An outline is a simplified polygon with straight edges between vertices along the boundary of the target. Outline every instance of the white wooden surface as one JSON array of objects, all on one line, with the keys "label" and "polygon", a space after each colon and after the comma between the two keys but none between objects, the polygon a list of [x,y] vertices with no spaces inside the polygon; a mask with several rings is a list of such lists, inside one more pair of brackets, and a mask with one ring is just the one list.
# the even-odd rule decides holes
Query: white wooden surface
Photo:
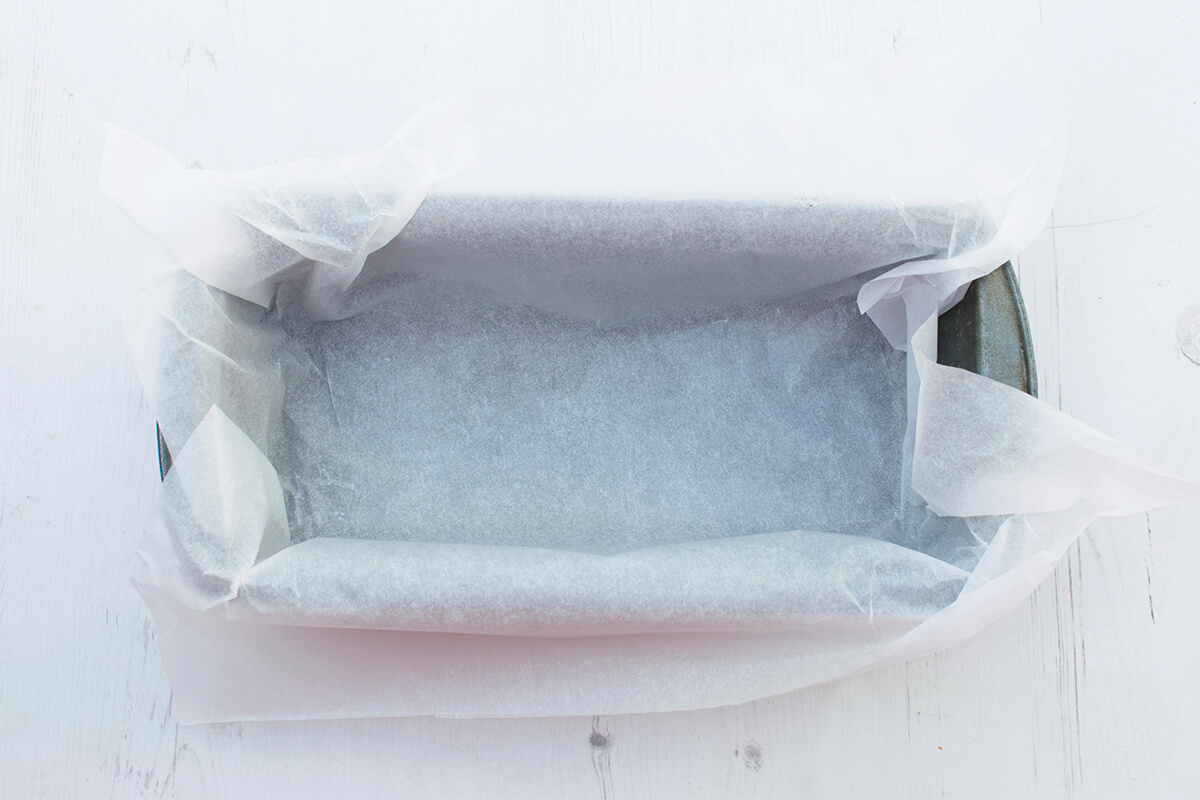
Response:
[{"label": "white wooden surface", "polygon": [[1026,605],[967,644],[927,658],[797,693],[736,707],[692,713],[538,720],[451,721],[432,719],[178,726],[147,613],[127,580],[129,559],[157,481],[152,421],[121,337],[118,311],[163,258],[95,190],[102,121],[113,121],[159,143],[186,162],[226,168],[379,146],[423,100],[544,74],[597,75],[784,60],[801,74],[830,57],[858,57],[1045,31],[1062,58],[1072,134],[1069,162],[1051,226],[1020,259],[1019,270],[1031,313],[1043,397],[1186,475],[1200,478],[1200,367],[1180,355],[1175,324],[1185,309],[1200,303],[1200,105],[1200,20],[1190,0],[1138,3],[1071,0],[792,3],[521,0],[517,2],[294,3],[0,0],[0,797],[913,797],[1186,797],[1200,790],[1200,635],[1200,508],[1182,508],[1094,525]]}]

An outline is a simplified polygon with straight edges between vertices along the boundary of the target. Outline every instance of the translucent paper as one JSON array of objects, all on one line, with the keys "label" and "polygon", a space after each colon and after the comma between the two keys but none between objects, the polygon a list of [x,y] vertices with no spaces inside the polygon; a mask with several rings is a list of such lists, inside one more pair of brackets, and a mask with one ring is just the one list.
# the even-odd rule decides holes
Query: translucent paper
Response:
[{"label": "translucent paper", "polygon": [[971,282],[1017,254],[1045,224],[1061,166],[1065,132],[1044,63],[1035,57],[952,54],[844,69],[820,87],[792,88],[767,71],[696,75],[458,100],[426,109],[382,151],[329,162],[298,162],[240,174],[187,170],[133,135],[110,128],[101,186],[182,267],[145,287],[130,318],[132,349],[173,459],[136,558],[134,581],[154,613],[178,711],[185,721],[402,715],[511,716],[663,711],[744,702],[945,647],[967,637],[1023,600],[1092,518],[1148,509],[1193,496],[1195,487],[1158,470],[1119,444],[1016,390],[936,362],[937,317]]}]

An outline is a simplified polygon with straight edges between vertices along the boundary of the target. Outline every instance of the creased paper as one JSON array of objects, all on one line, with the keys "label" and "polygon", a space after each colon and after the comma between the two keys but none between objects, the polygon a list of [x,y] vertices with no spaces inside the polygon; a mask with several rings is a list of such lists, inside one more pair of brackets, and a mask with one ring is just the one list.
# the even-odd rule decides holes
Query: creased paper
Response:
[{"label": "creased paper", "polygon": [[665,711],[747,702],[958,643],[1023,600],[1092,518],[1145,510],[1196,496],[1195,486],[1165,473],[1109,438],[1010,387],[936,363],[937,317],[973,280],[1017,255],[1045,225],[1061,169],[1065,130],[1046,61],[1030,53],[950,53],[843,69],[822,85],[794,88],[769,70],[711,73],[463,98],[425,109],[381,151],[332,161],[301,161],[238,174],[188,169],[132,134],[110,128],[100,185],[181,267],[143,288],[129,320],[133,353],[173,459],[138,551],[133,581],[154,613],[179,715],[189,721],[402,715],[511,716]]}]

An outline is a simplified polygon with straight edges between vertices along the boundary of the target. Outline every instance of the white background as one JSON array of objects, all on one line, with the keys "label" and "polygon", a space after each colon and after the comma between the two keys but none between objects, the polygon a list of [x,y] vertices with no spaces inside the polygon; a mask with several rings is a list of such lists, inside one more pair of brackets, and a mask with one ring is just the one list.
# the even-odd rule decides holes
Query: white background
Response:
[{"label": "white background", "polygon": [[1200,479],[1200,368],[1180,354],[1177,325],[1185,309],[1200,304],[1200,19],[1195,2],[943,1],[893,3],[828,0],[808,3],[583,1],[334,3],[195,0],[176,2],[0,2],[0,797],[325,797],[1184,797],[1200,786],[1200,507],[1187,507],[1093,525],[1026,605],[963,646],[894,667],[744,706],[675,714],[534,720],[455,721],[427,719],[178,726],[149,616],[128,581],[130,556],[157,483],[153,420],[124,347],[119,316],[138,285],[167,261],[96,190],[101,122],[112,121],[168,149],[186,165],[234,169],[302,156],[332,156],[381,146],[421,102],[450,93],[544,77],[597,76],[781,61],[802,78],[829,58],[857,58],[1045,33],[1062,61],[1071,134],[1067,168],[1050,226],[1020,258],[1019,271],[1031,318],[1043,398],[1187,476]]}]

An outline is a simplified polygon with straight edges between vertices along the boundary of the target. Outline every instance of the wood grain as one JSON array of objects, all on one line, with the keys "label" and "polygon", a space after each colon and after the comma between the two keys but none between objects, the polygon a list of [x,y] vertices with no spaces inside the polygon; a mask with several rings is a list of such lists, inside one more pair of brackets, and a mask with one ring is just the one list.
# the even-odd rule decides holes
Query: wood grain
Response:
[{"label": "wood grain", "polygon": [[156,485],[153,424],[121,338],[119,311],[164,259],[95,190],[102,122],[113,121],[166,147],[186,163],[228,168],[377,147],[421,103],[436,96],[544,76],[581,77],[776,61],[805,76],[831,58],[860,57],[1045,31],[1062,57],[1073,143],[1051,227],[1020,258],[1018,268],[1031,315],[1043,397],[1186,475],[1200,477],[1200,434],[1191,405],[1200,390],[1200,368],[1180,355],[1175,328],[1180,313],[1200,302],[1200,246],[1196,241],[1200,76],[1193,46],[1200,29],[1193,3],[1047,2],[649,2],[371,3],[110,2],[0,0],[0,578],[0,797],[896,797],[1180,797],[1197,785],[1200,557],[1196,507],[1095,524],[1024,607],[961,647],[894,667],[744,706],[678,714],[535,720],[402,719],[181,727],[175,722],[149,616],[127,580],[129,559]]}]

